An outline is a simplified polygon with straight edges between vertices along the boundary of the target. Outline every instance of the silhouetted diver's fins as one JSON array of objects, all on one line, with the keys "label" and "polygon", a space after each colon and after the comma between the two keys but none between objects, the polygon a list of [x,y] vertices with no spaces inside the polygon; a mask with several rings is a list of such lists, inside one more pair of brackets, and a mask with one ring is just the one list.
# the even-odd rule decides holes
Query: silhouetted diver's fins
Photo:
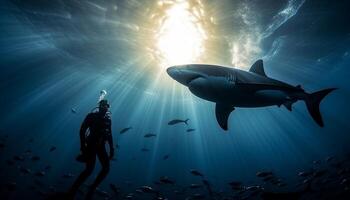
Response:
[{"label": "silhouetted diver's fins", "polygon": [[321,127],[325,126],[324,125],[321,114],[319,108],[320,103],[325,96],[337,88],[328,88],[330,89],[325,89],[320,91],[309,94],[305,100],[306,105],[309,112],[312,117],[317,124]]},{"label": "silhouetted diver's fins", "polygon": [[260,75],[263,76],[267,77],[267,75],[265,73],[263,65],[263,61],[261,59],[259,60],[258,60],[253,64],[249,70],[249,72],[252,72]]},{"label": "silhouetted diver's fins", "polygon": [[228,119],[230,114],[235,108],[233,106],[219,103],[217,103],[216,106],[215,110],[217,121],[222,129],[227,130],[228,128],[227,123],[228,125]]}]

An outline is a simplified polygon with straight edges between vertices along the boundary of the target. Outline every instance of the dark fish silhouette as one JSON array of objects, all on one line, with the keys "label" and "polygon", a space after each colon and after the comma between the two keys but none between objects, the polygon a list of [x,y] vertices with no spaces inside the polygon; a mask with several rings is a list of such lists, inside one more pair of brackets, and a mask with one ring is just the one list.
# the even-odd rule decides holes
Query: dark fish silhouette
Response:
[{"label": "dark fish silhouette", "polygon": [[202,185],[198,184],[191,184],[189,187],[192,189],[202,188]]},{"label": "dark fish silhouette", "polygon": [[181,123],[186,123],[184,124],[189,125],[187,123],[189,119],[183,120],[179,119],[175,119],[170,121],[169,120],[168,125],[173,125]]},{"label": "dark fish silhouette", "polygon": [[40,159],[40,157],[38,156],[32,156],[31,160],[34,161],[39,161]]},{"label": "dark fish silhouette", "polygon": [[315,172],[314,171],[313,177],[318,178],[327,174],[329,172],[326,170],[320,170]]},{"label": "dark fish silhouette", "polygon": [[27,154],[31,154],[33,152],[29,149],[28,149],[23,153]]},{"label": "dark fish silhouette", "polygon": [[302,171],[303,172],[299,172],[298,175],[298,176],[305,177],[311,176],[313,173],[312,172],[308,172]]},{"label": "dark fish silhouette", "polygon": [[121,129],[119,133],[122,134],[130,130],[131,129],[133,128],[131,127],[128,127]]},{"label": "dark fish silhouette", "polygon": [[257,172],[256,175],[258,177],[262,177],[271,176],[274,174],[271,172],[266,172],[268,171],[264,172]]},{"label": "dark fish silhouette", "polygon": [[37,179],[35,179],[34,182],[35,186],[36,185],[41,187],[46,185],[41,181]]},{"label": "dark fish silhouette", "polygon": [[195,131],[195,129],[191,128],[189,129],[187,129],[186,132],[191,132]]},{"label": "dark fish silhouette", "polygon": [[190,173],[195,176],[199,176],[203,177],[203,174],[198,171],[194,169],[193,169],[189,171],[191,172]]},{"label": "dark fish silhouette", "polygon": [[147,134],[144,135],[145,138],[156,137],[156,134],[149,133]]},{"label": "dark fish silhouette", "polygon": [[35,173],[35,176],[41,177],[45,176],[46,173],[43,171],[39,171]]},{"label": "dark fish silhouette", "polygon": [[108,192],[102,190],[98,188],[96,190],[96,194],[101,197],[108,198],[106,199],[110,198],[110,194],[109,196]]},{"label": "dark fish silhouette", "polygon": [[48,150],[51,152],[57,149],[55,146],[53,146]]},{"label": "dark fish silhouette", "polygon": [[329,156],[325,159],[327,163],[328,162],[329,162],[335,159],[335,157],[333,156]]},{"label": "dark fish silhouette", "polygon": [[175,181],[174,181],[170,179],[168,179],[170,178],[166,176],[162,176],[161,178],[160,176],[160,181],[159,179],[160,183],[167,184],[173,184],[171,185],[175,184]]},{"label": "dark fish silhouette", "polygon": [[64,178],[71,178],[75,176],[71,173],[67,173],[62,176]]},{"label": "dark fish silhouette", "polygon": [[163,160],[166,160],[171,156],[167,154],[168,155],[165,155],[163,156]]},{"label": "dark fish silhouette", "polygon": [[12,165],[15,163],[14,161],[10,160],[6,160],[7,164],[11,166]]},{"label": "dark fish silhouette", "polygon": [[48,170],[52,168],[51,165],[48,165],[43,169]]},{"label": "dark fish silhouette", "polygon": [[31,172],[32,171],[28,168],[19,167],[21,173],[22,172],[24,174],[30,174]]},{"label": "dark fish silhouette", "polygon": [[120,190],[115,184],[112,183],[109,185],[112,191],[117,194],[121,191]]},{"label": "dark fish silhouette", "polygon": [[71,112],[75,114],[77,113],[77,110],[75,108],[71,108]]},{"label": "dark fish silhouette", "polygon": [[151,151],[147,148],[142,148],[141,151],[146,152]]},{"label": "dark fish silhouette", "polygon": [[17,156],[17,155],[13,157],[14,160],[19,161],[23,161],[26,159],[22,156]]},{"label": "dark fish silhouette", "polygon": [[141,186],[140,189],[142,192],[147,193],[157,193],[157,191],[155,191],[152,187],[148,186]]}]

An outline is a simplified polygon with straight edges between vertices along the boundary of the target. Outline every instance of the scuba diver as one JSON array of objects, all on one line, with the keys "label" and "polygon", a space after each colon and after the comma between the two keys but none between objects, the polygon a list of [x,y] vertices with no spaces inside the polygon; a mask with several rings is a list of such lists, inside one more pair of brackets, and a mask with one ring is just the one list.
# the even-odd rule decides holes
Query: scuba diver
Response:
[{"label": "scuba diver", "polygon": [[[84,120],[81,126],[80,131],[81,154],[76,158],[77,161],[82,162],[86,164],[86,168],[77,178],[68,192],[68,196],[73,199],[78,189],[82,184],[92,173],[95,166],[96,158],[96,154],[101,164],[102,169],[91,186],[90,186],[86,195],[86,199],[92,199],[93,194],[97,187],[103,180],[107,175],[109,171],[110,167],[110,161],[114,156],[113,138],[112,138],[110,113],[108,110],[110,106],[106,100],[103,99],[99,101],[98,111],[89,113]],[[108,142],[110,152],[108,156],[105,146],[105,142]],[[86,135],[87,129],[89,129],[89,133],[90,134]]]}]

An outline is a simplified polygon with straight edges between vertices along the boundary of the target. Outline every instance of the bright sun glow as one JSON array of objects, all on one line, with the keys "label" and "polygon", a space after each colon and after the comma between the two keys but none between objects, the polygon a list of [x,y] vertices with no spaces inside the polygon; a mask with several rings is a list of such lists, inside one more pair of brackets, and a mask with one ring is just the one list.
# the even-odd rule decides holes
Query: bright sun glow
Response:
[{"label": "bright sun glow", "polygon": [[159,30],[156,35],[156,43],[157,53],[160,57],[160,65],[165,68],[170,66],[179,64],[192,63],[198,61],[199,58],[204,50],[204,40],[206,39],[206,35],[195,14],[191,13],[187,2],[176,2],[170,7],[166,10],[164,19],[160,26]]}]

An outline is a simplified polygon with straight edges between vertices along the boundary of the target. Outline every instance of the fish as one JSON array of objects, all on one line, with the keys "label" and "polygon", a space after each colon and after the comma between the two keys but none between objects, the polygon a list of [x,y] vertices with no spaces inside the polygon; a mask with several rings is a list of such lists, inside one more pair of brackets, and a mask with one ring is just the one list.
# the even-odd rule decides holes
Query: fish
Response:
[{"label": "fish", "polygon": [[187,121],[188,123],[189,119],[184,120],[178,119],[174,119],[170,121],[169,120],[168,125],[173,125],[181,123],[186,123],[184,124],[188,125]]},{"label": "fish", "polygon": [[313,164],[320,164],[322,162],[319,160],[315,160],[314,159]]},{"label": "fish", "polygon": [[35,176],[41,177],[45,176],[46,173],[43,171],[39,171],[35,173]]},{"label": "fish", "polygon": [[156,137],[156,134],[149,133],[147,134],[144,135],[145,138]]},{"label": "fish", "polygon": [[258,177],[262,177],[271,176],[274,174],[271,172],[266,172],[268,171],[264,172],[257,172],[256,175]]},{"label": "fish", "polygon": [[13,166],[15,162],[11,160],[7,159],[9,160],[6,160],[7,164],[11,166],[12,164]]},{"label": "fish", "polygon": [[189,187],[192,189],[202,188],[202,185],[198,184],[191,184]]},{"label": "fish", "polygon": [[124,134],[125,133],[131,129],[133,128],[131,127],[127,127],[122,129],[119,131],[120,134]]},{"label": "fish", "polygon": [[106,199],[110,198],[110,194],[109,196],[108,192],[102,190],[98,188],[95,190],[97,195],[101,197],[108,198]]},{"label": "fish", "polygon": [[30,174],[31,172],[32,171],[28,168],[19,167],[20,171],[21,172],[25,174]]},{"label": "fish", "polygon": [[325,160],[326,162],[330,162],[336,158],[333,156],[328,156]]},{"label": "fish", "polygon": [[314,171],[313,177],[317,178],[323,176],[329,172],[326,170],[320,170],[315,172]]},{"label": "fish", "polygon": [[147,148],[142,148],[141,151],[146,152],[151,151]]},{"label": "fish", "polygon": [[57,149],[55,146],[52,146],[49,150],[49,152],[52,152]]},{"label": "fish", "polygon": [[40,157],[38,156],[32,156],[31,160],[34,161],[39,161],[40,159]]},{"label": "fish", "polygon": [[199,176],[203,177],[203,174],[198,171],[194,169],[193,169],[189,171],[191,172],[190,173],[195,176]]},{"label": "fish", "polygon": [[298,175],[298,176],[305,177],[311,176],[313,173],[312,172],[308,172],[302,171],[303,172],[299,172]]},{"label": "fish", "polygon": [[140,189],[142,192],[147,193],[155,193],[156,191],[150,186],[141,186]]},{"label": "fish", "polygon": [[191,128],[190,128],[185,131],[187,132],[192,132],[196,130],[192,128]]},{"label": "fish", "polygon": [[41,187],[45,185],[43,182],[37,179],[35,179],[34,182],[34,184]]},{"label": "fish", "polygon": [[242,186],[242,182],[236,181],[232,181],[228,183],[230,186],[235,186],[233,187]]},{"label": "fish", "polygon": [[160,176],[160,181],[159,179],[160,183],[167,184],[171,184],[171,185],[175,184],[175,181],[174,181],[170,179],[168,179],[170,178],[166,176],[162,176],[161,178]]},{"label": "fish", "polygon": [[28,149],[23,153],[27,154],[31,154],[33,152],[29,149]]},{"label": "fish", "polygon": [[115,184],[111,183],[109,185],[112,191],[117,194],[121,191],[120,190]]},{"label": "fish", "polygon": [[47,165],[47,167],[46,165],[44,169],[47,170],[51,169],[52,168],[51,165]]},{"label": "fish", "polygon": [[22,156],[19,156],[17,155],[13,157],[14,160],[19,161],[23,161],[26,159]]},{"label": "fish", "polygon": [[71,108],[71,112],[75,114],[77,113],[77,110],[75,108]]},{"label": "fish", "polygon": [[167,154],[168,155],[165,155],[163,156],[163,160],[166,160],[171,156]]},{"label": "fish", "polygon": [[65,175],[64,173],[62,177],[65,178],[71,178],[75,176],[71,173],[66,173]]}]

